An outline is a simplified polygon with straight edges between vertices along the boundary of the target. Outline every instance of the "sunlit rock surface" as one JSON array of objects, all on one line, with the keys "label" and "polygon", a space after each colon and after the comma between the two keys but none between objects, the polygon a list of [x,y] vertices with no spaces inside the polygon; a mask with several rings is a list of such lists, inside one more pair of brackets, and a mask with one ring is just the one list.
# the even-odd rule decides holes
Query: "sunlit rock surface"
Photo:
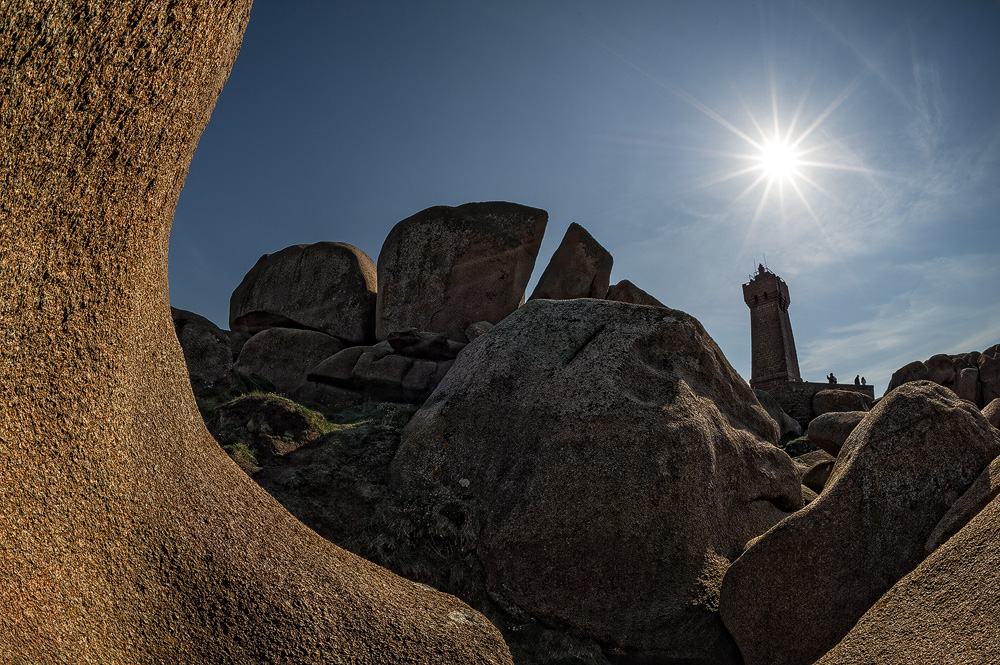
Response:
[{"label": "sunlit rock surface", "polygon": [[0,3],[0,289],[0,396],[0,468],[2,544],[0,556],[0,661],[14,663],[152,663],[509,662],[506,648],[491,624],[456,599],[413,584],[331,545],[300,524],[234,466],[208,434],[197,411],[169,310],[166,255],[173,210],[199,137],[239,49],[251,2],[91,2],[71,1]]}]

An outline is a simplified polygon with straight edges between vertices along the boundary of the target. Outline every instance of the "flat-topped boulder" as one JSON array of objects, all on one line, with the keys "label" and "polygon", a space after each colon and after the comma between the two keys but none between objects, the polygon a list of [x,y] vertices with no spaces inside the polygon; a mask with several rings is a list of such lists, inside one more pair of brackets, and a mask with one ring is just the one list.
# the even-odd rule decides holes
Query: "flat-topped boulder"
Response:
[{"label": "flat-topped boulder", "polygon": [[230,305],[230,328],[253,334],[272,327],[301,328],[316,330],[338,338],[349,344],[364,344],[374,340],[374,324],[377,281],[375,264],[367,254],[352,245],[336,242],[320,242],[312,244],[295,245],[261,257],[232,294]]},{"label": "flat-topped boulder", "polygon": [[626,657],[659,662],[737,662],[739,657],[716,614],[720,578],[745,545],[802,504],[802,492],[792,460],[777,447],[777,427],[701,325],[681,311],[600,300],[531,300],[462,351],[448,375],[403,431],[401,445],[390,470],[400,489],[445,486],[479,503],[486,518],[477,553],[486,568],[489,593],[513,612],[596,640]]},{"label": "flat-topped boulder", "polygon": [[375,334],[378,340],[385,340],[391,332],[407,329],[443,333],[452,341],[467,342],[465,331],[470,324],[482,321],[497,323],[516,309],[523,300],[548,218],[546,211],[506,202],[467,203],[458,207],[438,206],[426,209],[396,224],[384,242],[378,258],[378,290]]},{"label": "flat-topped boulder", "polygon": [[857,391],[833,389],[818,391],[813,397],[813,414],[817,417],[827,413],[855,411],[867,411],[871,409],[874,400],[871,396]]},{"label": "flat-topped boulder", "polygon": [[613,265],[613,257],[604,247],[600,245],[586,229],[574,222],[569,227],[542,274],[530,299],[544,299],[605,298],[610,282],[610,275]]}]

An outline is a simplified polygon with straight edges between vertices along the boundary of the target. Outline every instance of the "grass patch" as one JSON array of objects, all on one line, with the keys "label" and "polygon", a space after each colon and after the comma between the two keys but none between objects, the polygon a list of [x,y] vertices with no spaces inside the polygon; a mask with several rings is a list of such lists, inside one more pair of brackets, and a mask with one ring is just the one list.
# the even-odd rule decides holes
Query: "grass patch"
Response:
[{"label": "grass patch", "polygon": [[328,415],[338,428],[311,446],[300,448],[275,465],[265,467],[253,478],[300,520],[337,545],[409,579],[455,595],[485,615],[500,629],[518,665],[609,665],[599,645],[592,640],[581,639],[528,618],[511,616],[493,600],[486,590],[486,571],[477,554],[478,540],[486,518],[474,500],[460,491],[440,486],[404,494],[390,484],[389,467],[399,447],[402,429],[417,410],[415,406],[391,403],[365,402]]},{"label": "grass patch", "polygon": [[254,451],[244,444],[239,443],[222,444],[222,448],[233,461],[245,472],[250,475],[260,470],[257,457]]},{"label": "grass patch", "polygon": [[792,433],[784,435],[778,446],[787,453],[792,458],[798,457],[804,454],[819,449],[805,436],[799,436]]}]

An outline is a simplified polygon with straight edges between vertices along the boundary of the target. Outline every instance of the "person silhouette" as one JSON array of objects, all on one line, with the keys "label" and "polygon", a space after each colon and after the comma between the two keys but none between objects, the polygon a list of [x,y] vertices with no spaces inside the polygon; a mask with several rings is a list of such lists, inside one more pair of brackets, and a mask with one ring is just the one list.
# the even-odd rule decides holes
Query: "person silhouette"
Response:
[{"label": "person silhouette", "polygon": [[866,382],[865,377],[861,377],[861,385],[866,385]]},{"label": "person silhouette", "polygon": [[861,385],[860,379],[860,375],[856,375],[855,379],[854,381],[855,385]]},{"label": "person silhouette", "polygon": [[833,373],[831,372],[827,377],[829,383],[832,384],[836,384],[837,380]]}]

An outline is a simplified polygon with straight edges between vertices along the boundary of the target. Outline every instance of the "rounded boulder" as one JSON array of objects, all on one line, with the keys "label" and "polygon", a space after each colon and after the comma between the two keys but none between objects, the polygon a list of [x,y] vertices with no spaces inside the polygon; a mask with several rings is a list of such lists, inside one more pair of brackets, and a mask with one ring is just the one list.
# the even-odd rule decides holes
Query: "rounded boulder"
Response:
[{"label": "rounded boulder", "polygon": [[1000,451],[1000,438],[973,406],[957,398],[952,391],[927,381],[905,383],[879,402],[848,438],[818,499],[765,534],[728,569],[722,588],[721,613],[726,626],[737,642],[747,665],[810,665],[838,643],[877,600],[925,557],[925,542],[937,523]]},{"label": "rounded boulder", "polygon": [[792,460],[776,447],[777,427],[701,325],[684,312],[606,300],[532,300],[465,349],[435,392],[407,426],[391,470],[394,482],[405,489],[443,484],[476,500],[486,516],[477,552],[486,569],[489,593],[508,610],[600,641],[607,650],[632,658],[728,663],[739,657],[716,612],[721,576],[747,543],[803,504],[801,489]]},{"label": "rounded boulder", "polygon": [[230,328],[254,334],[269,328],[278,327],[311,329],[334,336],[350,344],[364,344],[373,340],[377,281],[375,264],[367,254],[352,245],[335,242],[319,242],[312,244],[299,244],[261,257],[233,293],[230,302]]}]

